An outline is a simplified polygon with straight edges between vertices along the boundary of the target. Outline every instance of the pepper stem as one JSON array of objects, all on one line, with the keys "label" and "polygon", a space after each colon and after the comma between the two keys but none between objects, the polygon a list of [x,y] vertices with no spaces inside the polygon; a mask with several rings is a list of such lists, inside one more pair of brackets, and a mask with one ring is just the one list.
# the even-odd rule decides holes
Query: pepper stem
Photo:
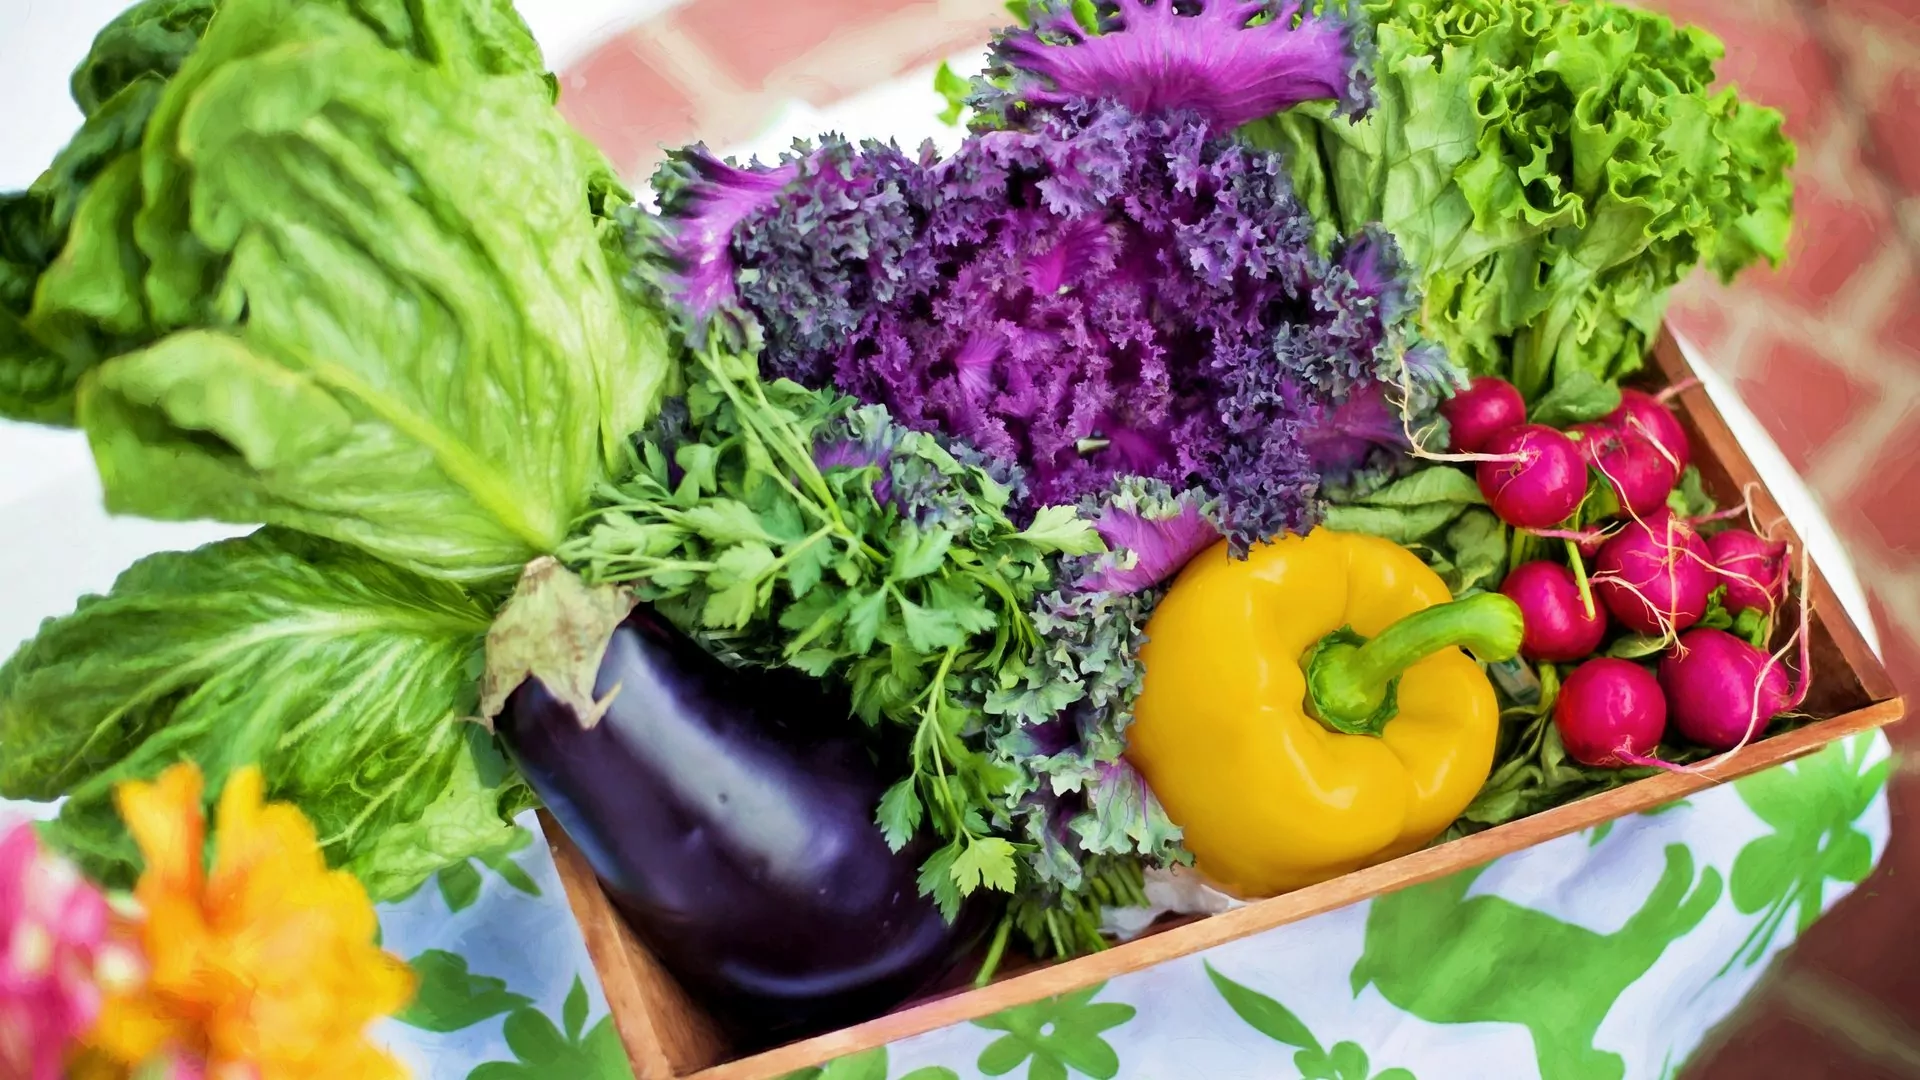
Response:
[{"label": "pepper stem", "polygon": [[1523,619],[1518,606],[1499,593],[1485,593],[1420,610],[1399,620],[1370,640],[1345,627],[1330,633],[1312,647],[1303,663],[1307,684],[1307,710],[1326,727],[1339,733],[1379,736],[1397,713],[1398,681],[1407,668],[1449,647],[1464,647],[1482,661],[1498,662],[1516,655],[1523,637]]}]

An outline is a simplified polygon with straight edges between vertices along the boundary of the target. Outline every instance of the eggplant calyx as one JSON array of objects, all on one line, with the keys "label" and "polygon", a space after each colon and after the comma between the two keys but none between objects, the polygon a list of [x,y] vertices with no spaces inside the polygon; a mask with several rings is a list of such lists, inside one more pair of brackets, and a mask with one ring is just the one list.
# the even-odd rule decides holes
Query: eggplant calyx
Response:
[{"label": "eggplant calyx", "polygon": [[554,698],[571,708],[584,728],[592,728],[604,715],[618,691],[617,685],[602,698],[594,698],[597,674],[612,635],[638,603],[631,589],[610,585],[590,585],[549,555],[530,561],[511,595],[487,633],[478,722],[490,731],[512,693],[529,678],[538,679]]}]

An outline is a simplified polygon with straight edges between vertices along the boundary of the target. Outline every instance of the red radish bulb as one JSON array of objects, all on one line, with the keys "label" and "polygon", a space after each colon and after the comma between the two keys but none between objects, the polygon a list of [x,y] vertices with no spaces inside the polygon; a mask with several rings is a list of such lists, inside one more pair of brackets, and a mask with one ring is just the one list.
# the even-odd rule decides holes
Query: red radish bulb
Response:
[{"label": "red radish bulb", "polygon": [[1690,525],[1665,510],[1651,517],[1628,523],[1602,547],[1596,562],[1591,586],[1620,623],[1635,633],[1649,635],[1675,634],[1694,625],[1704,616],[1715,581],[1709,546]]},{"label": "red radish bulb", "polygon": [[1723,604],[1733,614],[1752,608],[1771,615],[1785,599],[1789,581],[1787,545],[1783,542],[1769,541],[1745,529],[1729,529],[1708,537],[1707,542],[1719,582],[1727,588]]},{"label": "red radish bulb", "polygon": [[1624,389],[1620,405],[1605,421],[1626,436],[1638,436],[1655,444],[1666,453],[1655,450],[1678,475],[1690,463],[1690,446],[1684,431],[1670,410],[1654,396],[1638,390]]},{"label": "red radish bulb", "polygon": [[1480,452],[1501,456],[1518,456],[1519,460],[1491,460],[1478,463],[1477,484],[1500,519],[1518,528],[1549,528],[1565,520],[1578,506],[1585,494],[1587,474],[1579,449],[1565,434],[1543,425],[1525,424],[1499,432],[1487,441]]},{"label": "red radish bulb", "polygon": [[1666,654],[1660,662],[1659,679],[1677,729],[1686,739],[1709,749],[1724,751],[1761,736],[1772,718],[1796,704],[1784,664],[1775,662],[1770,654],[1733,635],[1717,629],[1696,628],[1681,636],[1677,647]]},{"label": "red radish bulb", "polygon": [[1606,479],[1620,505],[1633,516],[1642,517],[1656,512],[1666,505],[1668,496],[1679,479],[1680,471],[1646,438],[1630,437],[1608,424],[1587,423],[1568,428],[1568,434],[1575,438],[1588,462]]},{"label": "red radish bulb", "polygon": [[1494,435],[1506,429],[1525,423],[1525,402],[1521,394],[1512,384],[1495,377],[1474,377],[1467,388],[1457,393],[1440,406],[1440,412],[1450,425],[1452,447],[1458,452],[1478,453]]},{"label": "red radish bulb", "polygon": [[1619,756],[1650,757],[1665,735],[1668,707],[1657,678],[1639,665],[1622,659],[1603,657],[1590,660],[1575,670],[1562,685],[1554,710],[1555,724],[1568,755],[1585,766],[1620,768],[1632,763]]},{"label": "red radish bulb", "polygon": [[1596,602],[1590,617],[1582,599],[1575,576],[1568,567],[1546,560],[1537,560],[1520,565],[1508,575],[1500,590],[1522,611],[1524,631],[1521,653],[1532,661],[1569,662],[1592,656],[1606,633],[1607,621],[1604,607]]}]

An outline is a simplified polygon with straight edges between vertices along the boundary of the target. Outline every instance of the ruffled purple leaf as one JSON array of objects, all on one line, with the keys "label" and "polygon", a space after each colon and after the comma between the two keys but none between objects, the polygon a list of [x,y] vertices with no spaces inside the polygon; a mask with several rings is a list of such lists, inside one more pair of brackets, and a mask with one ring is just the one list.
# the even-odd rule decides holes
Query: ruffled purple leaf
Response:
[{"label": "ruffled purple leaf", "polygon": [[1405,451],[1409,446],[1400,410],[1394,403],[1393,395],[1384,384],[1372,383],[1357,388],[1344,403],[1322,411],[1302,437],[1314,469],[1327,481],[1344,481],[1357,472],[1379,466],[1382,454],[1392,456]]},{"label": "ruffled purple leaf", "polygon": [[1356,114],[1366,107],[1368,93],[1359,24],[1339,14],[1303,14],[1301,0],[1108,0],[1098,32],[1088,32],[1072,14],[1070,0],[1035,0],[1030,6],[1031,28],[1011,28],[995,38],[988,78],[1005,89],[992,89],[972,101],[985,115],[1003,120],[1020,107],[1054,108],[1077,102],[1115,100],[1137,114],[1184,112],[1200,116],[1213,131],[1224,132],[1307,101],[1334,99]]},{"label": "ruffled purple leaf", "polygon": [[884,506],[893,500],[893,483],[891,473],[891,448],[878,439],[827,438],[820,441],[814,449],[813,462],[823,475],[836,470],[877,470],[877,475],[872,484],[872,494],[876,503]]},{"label": "ruffled purple leaf", "polygon": [[1380,362],[1389,263],[1371,250],[1353,258],[1359,275],[1314,255],[1312,219],[1292,197],[1281,158],[1211,135],[1197,116],[1141,117],[1118,105],[1072,106],[1036,118],[1033,128],[976,134],[954,156],[919,169],[887,148],[823,148],[810,161],[840,161],[833,169],[801,167],[790,187],[738,227],[739,296],[766,331],[766,372],[886,405],[908,427],[941,432],[1025,469],[1035,504],[1069,503],[1104,492],[1117,476],[1138,476],[1230,496],[1224,516],[1238,548],[1313,524],[1318,482],[1299,435],[1318,404],[1373,376]]},{"label": "ruffled purple leaf", "polygon": [[1077,582],[1077,588],[1129,595],[1159,585],[1179,572],[1191,559],[1218,541],[1221,534],[1209,514],[1211,501],[1204,493],[1194,489],[1175,495],[1162,483],[1137,480],[1122,480],[1115,494],[1100,507],[1094,520],[1096,529],[1110,549]]},{"label": "ruffled purple leaf", "polygon": [[672,267],[663,285],[695,330],[702,330],[717,313],[735,302],[737,266],[731,250],[735,229],[741,221],[770,206],[798,172],[798,164],[792,161],[770,167],[754,162],[744,168],[713,156],[703,144],[672,152],[657,172],[653,182],[666,230],[660,244]]},{"label": "ruffled purple leaf", "polygon": [[1181,829],[1173,823],[1141,773],[1123,758],[1098,765],[1084,787],[1086,811],[1073,817],[1071,827],[1080,840],[1081,849],[1093,855],[1141,852],[1167,852],[1176,849],[1182,837]]}]

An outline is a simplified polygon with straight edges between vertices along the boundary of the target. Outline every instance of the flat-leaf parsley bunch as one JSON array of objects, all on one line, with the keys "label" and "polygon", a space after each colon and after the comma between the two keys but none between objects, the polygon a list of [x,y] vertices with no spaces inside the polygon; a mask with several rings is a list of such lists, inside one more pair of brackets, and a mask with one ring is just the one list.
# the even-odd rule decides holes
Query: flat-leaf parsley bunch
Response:
[{"label": "flat-leaf parsley bunch", "polygon": [[947,448],[937,435],[900,428],[883,409],[785,381],[762,382],[753,356],[711,347],[692,356],[685,393],[637,443],[631,476],[604,489],[591,525],[561,553],[594,581],[628,584],[723,657],[754,665],[785,665],[850,687],[854,711],[870,725],[897,725],[909,731],[906,775],[886,792],[875,816],[896,851],[927,823],[946,841],[924,864],[920,883],[950,917],[975,889],[1015,890],[1017,865],[1003,793],[1014,777],[986,751],[987,701],[1025,683],[1042,643],[1030,612],[1035,597],[1053,582],[1055,559],[1105,551],[1099,533],[1070,506],[1043,508],[1022,526],[1007,513],[1019,480]]}]

